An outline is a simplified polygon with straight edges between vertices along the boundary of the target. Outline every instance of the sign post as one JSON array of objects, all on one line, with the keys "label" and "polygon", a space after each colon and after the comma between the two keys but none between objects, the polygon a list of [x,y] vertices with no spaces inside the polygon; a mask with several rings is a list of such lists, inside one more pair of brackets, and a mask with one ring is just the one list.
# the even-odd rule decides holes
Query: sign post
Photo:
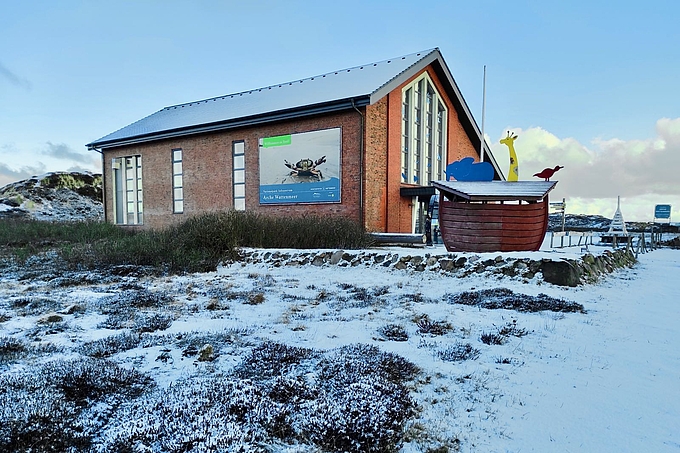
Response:
[{"label": "sign post", "polygon": [[552,211],[556,213],[561,213],[562,215],[561,223],[562,231],[563,233],[565,230],[565,216],[566,204],[566,200],[567,199],[563,198],[562,202],[550,202],[549,206]]},{"label": "sign post", "polygon": [[[652,246],[659,246],[661,242],[662,238],[662,224],[667,222],[670,226],[671,216],[671,205],[665,204],[660,204],[655,206],[654,215],[654,225],[659,224],[658,231],[656,235],[656,239],[655,241],[654,226],[652,228]],[[660,219],[663,222],[659,222]]]},{"label": "sign post", "polygon": [[660,204],[655,206],[654,217],[655,224],[657,219],[669,221],[667,222],[670,223],[671,213],[671,205],[665,204]]}]

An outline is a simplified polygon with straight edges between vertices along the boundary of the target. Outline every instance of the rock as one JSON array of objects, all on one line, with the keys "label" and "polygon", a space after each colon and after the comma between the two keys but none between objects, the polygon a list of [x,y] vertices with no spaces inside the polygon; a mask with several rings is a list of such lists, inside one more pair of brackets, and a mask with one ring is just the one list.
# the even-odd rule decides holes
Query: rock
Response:
[{"label": "rock", "polygon": [[455,267],[455,264],[453,260],[449,259],[442,259],[439,261],[440,269],[443,271],[449,272],[450,271]]},{"label": "rock", "polygon": [[36,220],[65,221],[99,220],[103,219],[102,190],[102,176],[84,172],[54,172],[40,177],[34,177],[21,181],[14,182],[0,188],[0,203],[6,204],[14,209],[0,209],[0,218],[30,218]]},{"label": "rock", "polygon": [[51,324],[58,323],[63,321],[63,317],[61,315],[55,314],[48,314],[37,321],[38,324]]},{"label": "rock", "polygon": [[516,268],[512,266],[505,266],[507,267],[503,267],[501,270],[502,273],[507,276],[514,277],[518,274],[517,268]]},{"label": "rock", "polygon": [[528,265],[531,272],[535,274],[536,273],[541,269],[542,262],[541,261],[531,260]]},{"label": "rock", "polygon": [[522,271],[526,269],[528,269],[528,265],[525,262],[521,261],[516,261],[514,264],[515,269],[519,270],[517,271]]},{"label": "rock", "polygon": [[337,265],[342,258],[345,252],[342,250],[338,250],[331,255],[330,260],[330,264],[335,265]]},{"label": "rock", "polygon": [[544,260],[541,267],[543,278],[546,282],[561,286],[575,287],[579,285],[581,276],[577,267],[568,261],[558,261]]},{"label": "rock", "polygon": [[423,260],[423,257],[419,256],[415,256],[411,258],[409,262],[412,266],[417,266],[421,264]]},{"label": "rock", "polygon": [[70,315],[78,313],[85,313],[86,309],[82,306],[78,304],[72,304],[62,311],[61,313],[65,314]]}]

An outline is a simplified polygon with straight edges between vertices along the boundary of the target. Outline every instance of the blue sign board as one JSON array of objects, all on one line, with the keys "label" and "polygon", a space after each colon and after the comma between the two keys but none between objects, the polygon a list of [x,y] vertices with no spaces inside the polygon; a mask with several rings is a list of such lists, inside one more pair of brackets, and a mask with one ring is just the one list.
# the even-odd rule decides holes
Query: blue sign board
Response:
[{"label": "blue sign board", "polygon": [[269,185],[260,185],[260,204],[267,204],[304,203],[340,202],[340,182],[338,178],[329,178],[328,180],[311,182],[305,184],[297,183]]},{"label": "blue sign board", "polygon": [[670,219],[671,213],[671,205],[656,205],[655,208],[654,215],[655,219]]},{"label": "blue sign board", "polygon": [[341,203],[340,157],[341,153],[341,128],[333,128],[307,132],[260,138],[259,143],[260,171],[259,200],[260,204],[334,203]]}]

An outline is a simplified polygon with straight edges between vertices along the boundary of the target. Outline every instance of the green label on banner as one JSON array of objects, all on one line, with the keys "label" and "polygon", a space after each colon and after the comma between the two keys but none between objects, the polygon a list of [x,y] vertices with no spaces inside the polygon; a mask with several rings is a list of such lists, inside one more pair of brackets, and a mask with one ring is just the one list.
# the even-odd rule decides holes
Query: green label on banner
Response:
[{"label": "green label on banner", "polygon": [[271,137],[267,137],[262,139],[262,147],[266,148],[280,146],[291,145],[291,134],[288,135],[284,135]]}]

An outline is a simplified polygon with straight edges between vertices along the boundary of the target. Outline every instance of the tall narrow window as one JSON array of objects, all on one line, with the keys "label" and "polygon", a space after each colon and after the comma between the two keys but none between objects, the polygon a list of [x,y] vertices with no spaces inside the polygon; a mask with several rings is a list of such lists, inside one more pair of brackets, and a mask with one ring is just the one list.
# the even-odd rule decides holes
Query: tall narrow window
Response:
[{"label": "tall narrow window", "polygon": [[137,155],[135,156],[119,157],[112,160],[114,218],[115,224],[126,224],[131,225],[143,223],[143,203],[142,180],[142,163],[141,156]]},{"label": "tall narrow window", "polygon": [[425,118],[425,148],[424,152],[425,160],[424,166],[426,179],[427,183],[433,180],[433,162],[434,158],[433,143],[433,111],[434,93],[432,87],[428,84],[426,97]]},{"label": "tall narrow window", "polygon": [[442,103],[443,102],[438,101],[436,130],[436,139],[435,168],[433,174],[438,175],[439,178],[443,178],[445,165],[444,161],[445,157],[445,137],[444,133],[445,123],[444,124],[445,116],[445,108]]},{"label": "tall narrow window", "polygon": [[410,88],[404,91],[402,106],[402,142],[401,165],[402,173],[401,171],[402,182],[408,182],[410,146],[411,136],[410,132],[411,128],[410,122],[411,114],[410,116],[412,89]]},{"label": "tall narrow window", "polygon": [[233,192],[234,210],[245,210],[246,205],[245,200],[245,143],[242,141],[233,142]]},{"label": "tall narrow window", "polygon": [[422,138],[422,106],[423,102],[422,89],[424,80],[421,79],[415,86],[415,90],[413,112],[413,165],[412,182],[416,184],[422,184],[421,175]]},{"label": "tall narrow window", "polygon": [[402,182],[423,185],[429,185],[431,181],[444,179],[443,171],[445,167],[446,151],[446,115],[447,111],[443,100],[437,91],[434,84],[428,74],[423,75],[404,88],[402,92]]},{"label": "tall narrow window", "polygon": [[182,153],[182,149],[172,149],[172,169],[173,177],[172,175],[173,193],[173,213],[183,213],[184,208],[183,185],[183,167],[182,163],[183,159]]}]

